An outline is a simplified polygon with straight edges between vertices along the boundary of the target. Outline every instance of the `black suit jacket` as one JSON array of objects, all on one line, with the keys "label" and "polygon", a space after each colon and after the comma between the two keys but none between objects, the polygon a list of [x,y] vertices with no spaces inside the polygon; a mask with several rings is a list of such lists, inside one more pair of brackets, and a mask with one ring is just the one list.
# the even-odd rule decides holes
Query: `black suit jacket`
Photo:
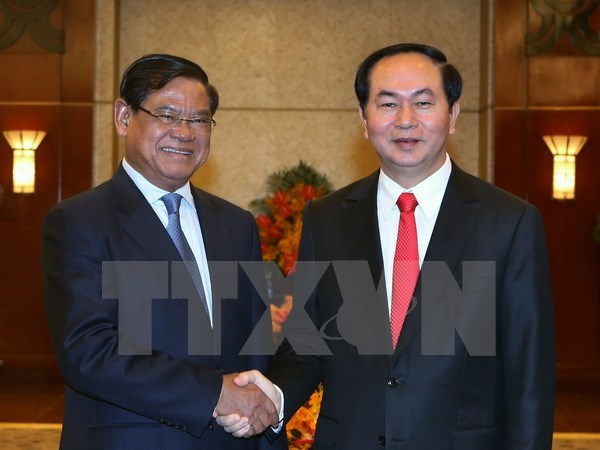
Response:
[{"label": "black suit jacket", "polygon": [[[112,179],[92,190],[62,202],[47,214],[43,226],[43,259],[45,304],[50,331],[58,362],[67,383],[61,449],[252,449],[267,444],[265,439],[237,439],[226,433],[210,418],[221,391],[222,375],[254,368],[266,370],[269,357],[240,355],[240,350],[267,309],[242,270],[227,282],[235,288],[222,299],[223,291],[222,274],[211,271],[214,331],[210,327],[209,317],[203,309],[188,312],[188,299],[174,297],[171,290],[196,293],[188,273],[168,269],[168,261],[181,261],[179,254],[156,214],[121,166]],[[227,202],[193,187],[193,194],[201,225],[208,261],[261,261],[260,245],[253,215]],[[141,292],[155,300],[144,298],[133,315],[127,315],[129,300]],[[188,330],[196,346],[204,350],[190,352],[188,346]],[[263,338],[269,340],[270,331],[263,327]]]},{"label": "black suit jacket", "polygon": [[[283,389],[287,418],[305,401],[321,379],[325,388],[317,427],[315,448],[331,448],[343,450],[380,448],[418,450],[498,450],[551,449],[555,368],[553,310],[544,234],[539,214],[533,206],[453,166],[415,292],[415,298],[404,325],[395,352],[392,348],[376,210],[378,172],[308,205],[305,213],[299,260],[335,262],[325,271],[305,308],[322,334],[312,335],[290,314],[286,340],[279,350],[269,377]],[[429,318],[448,319],[467,339],[454,336],[453,327],[444,349],[424,350],[432,331]],[[358,272],[349,277],[333,268],[351,260],[368,262],[368,276]],[[296,354],[317,348],[321,336],[325,336],[331,355],[309,356]],[[492,352],[479,352],[476,336],[492,337]],[[467,295],[453,295],[452,284],[458,284]],[[475,269],[489,275],[467,281]],[[458,309],[466,322],[450,319]],[[346,312],[354,308],[354,321],[349,325]],[[436,268],[427,281],[424,274],[430,266]],[[493,300],[491,311],[481,302]],[[462,262],[476,262],[468,269]],[[477,331],[470,338],[464,331]],[[443,277],[451,273],[452,281]]]}]

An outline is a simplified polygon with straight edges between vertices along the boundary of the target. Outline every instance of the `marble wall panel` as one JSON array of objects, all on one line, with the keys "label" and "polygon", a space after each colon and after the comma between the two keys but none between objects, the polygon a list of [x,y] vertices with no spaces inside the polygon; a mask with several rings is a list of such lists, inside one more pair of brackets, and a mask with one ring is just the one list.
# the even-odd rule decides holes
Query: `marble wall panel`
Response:
[{"label": "marble wall panel", "polygon": [[92,176],[93,184],[97,185],[111,177],[114,171],[115,154],[114,147],[116,135],[114,131],[113,110],[112,103],[96,103],[93,110],[94,118],[93,127],[94,125],[94,143],[95,149],[92,161]]},{"label": "marble wall panel", "polygon": [[118,152],[116,144],[116,136],[114,132],[112,106],[117,93],[120,74],[117,67],[118,62],[116,55],[118,36],[115,32],[118,20],[116,0],[95,0],[95,16],[96,20],[95,35],[94,93],[94,106],[93,110],[94,118],[94,135],[93,139],[94,151],[92,162],[92,185],[97,185],[109,178],[114,171]]},{"label": "marble wall panel", "polygon": [[[480,0],[298,0],[283,2],[275,0],[181,1],[176,2],[123,0],[121,4],[121,70],[143,53],[162,52],[178,54],[199,62],[223,93],[223,106],[238,108],[354,108],[353,80],[356,68],[365,56],[378,48],[402,41],[424,42],[439,46],[461,70],[468,81],[465,94],[466,107],[476,107],[479,94]],[[188,27],[181,17],[193,18]],[[445,14],[431,14],[442,9]]]},{"label": "marble wall panel", "polygon": [[406,41],[413,42],[423,42],[437,47],[445,53],[449,62],[456,66],[462,74],[464,83],[461,103],[463,110],[478,110],[480,104],[479,95],[481,44],[481,0],[433,0],[417,1],[389,0],[392,7],[392,14],[389,35],[390,43]]},{"label": "marble wall panel", "polygon": [[218,124],[212,136],[211,153],[207,162],[192,179],[195,184],[247,208],[250,201],[265,194],[265,180],[272,171],[294,166],[302,159],[327,176],[335,187],[339,188],[375,170],[378,166],[374,151],[363,137],[362,125],[356,112],[318,111],[305,112],[301,111],[221,111],[217,113]]},{"label": "marble wall panel", "polygon": [[[117,60],[115,78],[119,77],[128,64],[145,53],[162,52],[178,54],[201,64],[221,93],[221,104],[216,116],[218,123],[213,138],[212,152],[208,162],[193,179],[196,183],[241,205],[262,194],[267,175],[276,170],[294,165],[302,158],[328,175],[337,188],[372,171],[378,165],[373,151],[363,138],[353,88],[355,70],[364,57],[378,48],[402,41],[425,42],[440,47],[462,72],[465,82],[459,131],[451,143],[452,155],[468,172],[477,173],[480,150],[479,137],[481,51],[481,0],[179,0],[175,3],[156,0],[122,0],[115,3],[117,9],[114,13],[118,35],[114,50],[99,47],[99,60],[109,52]],[[123,148],[113,136],[113,161],[119,161]],[[110,86],[103,86],[101,100],[106,103]],[[107,133],[108,127],[105,122],[98,132]]]},{"label": "marble wall panel", "polygon": [[480,136],[480,115],[476,112],[462,111],[459,116],[456,127],[456,133],[449,139],[448,148],[448,152],[451,158],[464,170],[472,174],[477,175],[479,171],[480,155],[478,151],[476,151],[479,146]]},{"label": "marble wall panel", "polygon": [[95,0],[95,15],[96,19],[95,36],[95,56],[94,73],[95,77],[94,90],[94,101],[100,102],[112,103],[116,92],[116,88],[117,78],[121,72],[116,73],[118,70],[115,52],[119,35],[115,35],[115,29],[117,25],[117,9],[116,0]]},{"label": "marble wall panel", "polygon": [[[343,108],[354,107],[353,80],[356,67],[369,52],[389,42],[388,32],[391,14],[388,0],[299,0],[282,2],[275,0],[181,1],[168,3],[152,0],[144,2],[143,6],[136,0],[123,0],[121,11],[121,32],[123,47],[121,54],[121,68],[143,53],[160,51],[180,54],[201,63],[223,95],[223,106],[238,108]],[[194,18],[188,27],[181,23],[180,17]]]}]

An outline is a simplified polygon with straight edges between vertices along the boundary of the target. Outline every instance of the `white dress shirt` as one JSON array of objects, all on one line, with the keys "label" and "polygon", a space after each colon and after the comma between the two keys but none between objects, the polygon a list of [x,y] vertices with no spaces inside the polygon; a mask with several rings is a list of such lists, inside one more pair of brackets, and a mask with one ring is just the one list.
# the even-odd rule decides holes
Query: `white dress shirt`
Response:
[{"label": "white dress shirt", "polygon": [[[210,278],[207,259],[200,225],[196,209],[189,182],[175,192],[179,194],[183,197],[179,209],[181,227],[197,262],[201,277],[205,293],[211,324],[213,323],[212,314],[212,300]],[[134,183],[142,193],[155,212],[165,228],[168,223],[168,213],[165,204],[160,198],[169,192],[155,186],[146,179],[127,162],[124,157],[123,162],[124,169]]]},{"label": "white dress shirt", "polygon": [[415,210],[415,217],[420,267],[422,265],[436,221],[452,168],[449,156],[446,153],[446,158],[442,167],[429,177],[410,189],[405,189],[391,179],[381,170],[378,182],[377,201],[377,210],[379,231],[385,276],[388,302],[388,308],[391,309],[391,299],[393,266],[400,215],[400,211],[396,203],[399,196],[405,192],[410,192],[415,195],[418,205]]}]

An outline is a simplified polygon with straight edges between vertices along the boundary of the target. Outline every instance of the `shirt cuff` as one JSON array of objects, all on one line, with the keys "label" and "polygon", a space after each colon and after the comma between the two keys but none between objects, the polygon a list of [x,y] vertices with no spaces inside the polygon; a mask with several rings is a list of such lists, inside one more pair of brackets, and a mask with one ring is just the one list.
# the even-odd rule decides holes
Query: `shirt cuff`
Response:
[{"label": "shirt cuff", "polygon": [[273,385],[280,397],[281,402],[280,403],[279,420],[279,424],[276,428],[272,427],[271,427],[274,433],[280,433],[283,428],[284,412],[284,397],[283,393],[280,388],[276,385]]}]

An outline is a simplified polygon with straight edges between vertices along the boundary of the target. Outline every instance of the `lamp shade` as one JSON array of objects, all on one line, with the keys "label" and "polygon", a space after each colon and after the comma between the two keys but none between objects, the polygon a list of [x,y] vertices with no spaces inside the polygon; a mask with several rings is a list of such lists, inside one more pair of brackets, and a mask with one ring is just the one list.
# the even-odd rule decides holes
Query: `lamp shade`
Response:
[{"label": "lamp shade", "polygon": [[580,135],[545,135],[543,139],[553,155],[569,155],[576,156],[587,141],[587,137]]},{"label": "lamp shade", "polygon": [[45,131],[33,130],[10,130],[8,131],[3,131],[5,138],[13,150],[19,149],[30,150],[36,150],[47,133]]},{"label": "lamp shade", "polygon": [[553,199],[562,200],[571,200],[575,198],[575,188],[576,156],[585,144],[587,140],[587,136],[575,135],[545,135],[543,139],[553,155]]},{"label": "lamp shade", "polygon": [[35,192],[35,152],[45,136],[47,132],[36,130],[9,130],[2,133],[13,150],[13,192],[26,194]]},{"label": "lamp shade", "polygon": [[13,193],[19,193],[26,194],[35,192],[35,150],[31,149],[15,149],[13,152]]}]

